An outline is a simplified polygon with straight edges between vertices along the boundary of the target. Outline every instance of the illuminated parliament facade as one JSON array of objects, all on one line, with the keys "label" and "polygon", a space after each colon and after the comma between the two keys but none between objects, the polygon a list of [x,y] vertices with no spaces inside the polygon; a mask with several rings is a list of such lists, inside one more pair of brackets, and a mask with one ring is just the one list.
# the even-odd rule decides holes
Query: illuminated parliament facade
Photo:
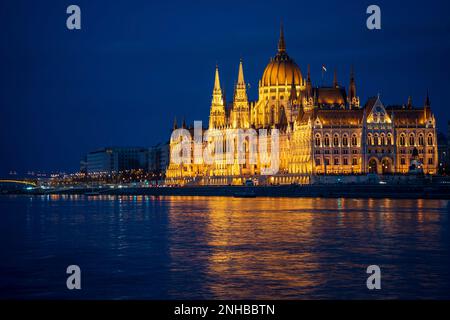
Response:
[{"label": "illuminated parliament facade", "polygon": [[[428,174],[436,174],[438,165],[437,154],[436,121],[431,109],[428,94],[422,107],[413,107],[411,97],[405,105],[385,107],[378,96],[370,99],[362,105],[358,96],[355,78],[352,69],[348,90],[339,84],[335,72],[332,86],[313,86],[310,76],[309,65],[305,78],[299,67],[287,53],[284,36],[281,28],[277,52],[267,65],[259,82],[259,97],[257,101],[248,101],[242,60],[239,65],[238,79],[235,85],[233,101],[229,105],[225,101],[219,78],[219,71],[216,66],[208,130],[218,132],[232,128],[237,129],[256,129],[279,130],[279,169],[277,173],[269,176],[261,175],[262,163],[248,164],[248,156],[243,163],[226,164],[220,161],[213,164],[197,163],[192,159],[189,163],[176,164],[172,160],[166,172],[166,183],[171,184],[208,184],[215,185],[242,184],[248,179],[257,180],[261,183],[287,184],[294,183],[311,183],[311,177],[323,175],[356,175],[369,173],[386,174],[407,174],[413,171]],[[181,127],[193,133],[194,129],[183,122]],[[170,146],[172,151],[177,142],[171,139]],[[176,121],[173,129],[178,128]]]}]

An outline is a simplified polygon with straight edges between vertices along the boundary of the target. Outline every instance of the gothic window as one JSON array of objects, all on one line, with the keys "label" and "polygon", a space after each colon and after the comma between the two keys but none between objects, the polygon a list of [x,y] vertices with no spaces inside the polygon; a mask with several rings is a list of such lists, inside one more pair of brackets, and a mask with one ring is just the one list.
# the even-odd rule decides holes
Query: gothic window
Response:
[{"label": "gothic window", "polygon": [[347,135],[344,135],[342,139],[342,144],[345,148],[346,147],[348,146],[348,139]]},{"label": "gothic window", "polygon": [[375,134],[374,137],[374,145],[379,145],[379,138],[378,134]]},{"label": "gothic window", "polygon": [[388,145],[392,145],[392,135],[389,133],[387,136],[387,143]]},{"label": "gothic window", "polygon": [[327,147],[331,146],[330,145],[330,142],[329,135],[325,135],[324,141],[324,145]]},{"label": "gothic window", "polygon": [[320,166],[321,164],[321,159],[320,158],[316,158],[315,160],[316,166]]},{"label": "gothic window", "polygon": [[357,165],[358,161],[358,159],[357,158],[353,158],[352,161],[352,165]]},{"label": "gothic window", "polygon": [[368,136],[367,143],[368,145],[372,145],[374,144],[373,139],[373,138],[372,134],[369,134]]},{"label": "gothic window", "polygon": [[420,134],[419,137],[419,146],[424,146],[424,138],[423,134]]},{"label": "gothic window", "polygon": [[338,147],[339,145],[339,139],[338,135],[334,135],[333,139],[333,143],[334,147]]},{"label": "gothic window", "polygon": [[409,144],[410,146],[414,146],[415,145],[415,141],[414,136],[412,133],[409,137]]},{"label": "gothic window", "polygon": [[316,135],[315,138],[315,145],[316,147],[320,147],[321,143],[320,135]]},{"label": "gothic window", "polygon": [[434,135],[430,134],[428,136],[427,143],[428,141],[428,145],[433,145],[433,136]]},{"label": "gothic window", "polygon": [[334,158],[334,165],[339,165],[339,158]]},{"label": "gothic window", "polygon": [[433,165],[433,158],[428,158],[428,165]]},{"label": "gothic window", "polygon": [[343,162],[344,165],[348,165],[348,160],[349,159],[345,158],[344,157]]},{"label": "gothic window", "polygon": [[355,146],[353,147],[357,146],[357,138],[356,134],[353,134],[352,137],[352,146]]},{"label": "gothic window", "polygon": [[382,133],[380,137],[381,141],[381,145],[385,145],[385,135],[383,134]]},{"label": "gothic window", "polygon": [[404,134],[401,134],[400,137],[400,144],[401,146],[405,146],[406,144],[406,139]]}]

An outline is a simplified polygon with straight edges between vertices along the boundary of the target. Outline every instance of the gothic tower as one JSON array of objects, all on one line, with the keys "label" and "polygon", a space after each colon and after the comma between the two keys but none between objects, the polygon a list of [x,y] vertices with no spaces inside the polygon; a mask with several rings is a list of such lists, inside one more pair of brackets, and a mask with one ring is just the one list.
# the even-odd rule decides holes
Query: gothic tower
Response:
[{"label": "gothic tower", "polygon": [[225,126],[226,122],[225,105],[223,96],[222,91],[220,85],[219,72],[217,64],[216,66],[215,75],[215,79],[212,97],[211,107],[210,109],[209,128],[222,128]]},{"label": "gothic tower", "polygon": [[241,60],[239,66],[238,76],[238,80],[235,87],[234,97],[233,101],[232,118],[232,122],[233,128],[250,128],[249,110],[249,106],[244,77],[242,59]]}]

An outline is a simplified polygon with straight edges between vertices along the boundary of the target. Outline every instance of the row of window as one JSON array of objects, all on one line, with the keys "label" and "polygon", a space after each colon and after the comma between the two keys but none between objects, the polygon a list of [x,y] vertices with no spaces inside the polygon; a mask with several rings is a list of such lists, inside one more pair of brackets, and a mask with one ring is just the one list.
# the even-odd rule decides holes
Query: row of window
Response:
[{"label": "row of window", "polygon": [[[331,153],[330,150],[323,150],[323,152],[320,150],[315,150],[315,154],[329,154]],[[334,154],[340,154],[341,152],[341,150],[339,149],[333,149],[332,152]],[[342,154],[349,154],[349,150],[348,149],[344,149],[343,151],[342,149]],[[352,150],[351,154],[357,154],[359,153],[358,150]]]},{"label": "row of window", "polygon": [[[377,135],[379,134],[368,134],[367,139],[367,143],[369,146],[386,145],[393,145],[393,138],[391,133],[386,134],[388,135],[383,134]],[[336,134],[332,137],[332,141],[329,134],[325,134],[323,141],[323,147],[330,147],[332,142],[333,147],[340,147],[340,142],[339,136],[340,135]],[[356,147],[358,144],[358,139],[356,134],[352,134],[350,141],[348,135],[344,134],[342,137],[341,146],[348,147],[350,142],[352,147]],[[315,134],[315,146],[318,147],[322,146],[322,139],[320,134]],[[423,134],[419,134],[417,142],[419,146],[425,146],[425,138]],[[406,146],[406,134],[401,134],[399,138],[399,142],[400,146]],[[414,146],[416,143],[414,134],[411,134],[408,141],[410,146]],[[427,137],[427,145],[433,145],[433,135],[430,133]]]},{"label": "row of window", "polygon": [[[316,158],[315,161],[316,166],[321,166],[322,163],[321,158]],[[355,166],[358,165],[358,159],[356,158],[352,158],[351,165]],[[333,165],[340,165],[340,159],[338,158],[334,158],[333,161]],[[329,158],[325,158],[324,161],[324,165],[326,166],[330,165],[330,160]],[[347,158],[343,158],[343,165],[349,165],[349,159]]]},{"label": "row of window", "polygon": [[[401,133],[399,140],[399,144],[402,146],[406,146],[406,134]],[[410,133],[408,141],[410,146],[414,146],[416,143],[415,135]],[[419,134],[418,138],[418,142],[417,140],[419,146],[424,146],[425,144],[425,139],[423,134]],[[433,136],[430,132],[427,137],[427,144],[429,145],[433,145]]]},{"label": "row of window", "polygon": [[389,132],[387,135],[381,134],[382,135],[374,134],[376,135],[368,134],[367,140],[367,144],[370,146],[375,145],[392,145],[393,139],[391,134]]},{"label": "row of window", "polygon": [[[346,147],[349,146],[349,138],[347,134],[342,135],[342,146]],[[351,146],[357,147],[358,143],[358,139],[356,134],[353,134],[350,140]],[[316,134],[315,137],[315,146],[319,148],[322,144],[322,140],[320,134]],[[325,135],[323,141],[323,146],[328,147],[330,146],[330,135],[326,134]],[[333,137],[333,146],[338,148],[339,144],[339,135],[335,134]]]},{"label": "row of window", "polygon": [[[322,162],[321,158],[316,158],[315,161],[315,165],[317,166],[321,166]],[[355,166],[358,165],[358,159],[356,158],[352,158],[351,165]],[[333,165],[340,165],[340,159],[338,158],[334,158],[333,161]],[[325,157],[324,161],[324,165],[326,166],[330,165],[330,159]],[[347,158],[343,158],[342,165],[348,165],[349,163],[349,159]],[[427,162],[429,166],[434,164],[434,162],[433,158],[428,158]],[[400,160],[400,164],[402,165],[406,165],[406,158],[401,158]],[[423,163],[423,159],[419,159],[419,161]]]}]

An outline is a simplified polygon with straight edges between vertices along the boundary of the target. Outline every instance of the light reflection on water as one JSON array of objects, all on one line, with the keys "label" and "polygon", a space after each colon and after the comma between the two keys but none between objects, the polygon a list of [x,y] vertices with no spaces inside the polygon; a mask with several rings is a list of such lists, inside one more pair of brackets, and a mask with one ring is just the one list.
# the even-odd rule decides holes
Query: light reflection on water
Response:
[{"label": "light reflection on water", "polygon": [[[80,298],[221,299],[389,298],[450,298],[450,251],[448,201],[434,200],[281,198],[256,198],[113,196],[60,196],[18,197],[0,197],[0,238],[2,245],[0,256],[0,297],[27,298]],[[82,270],[82,291],[74,292],[65,289],[65,268],[70,264],[79,264]],[[367,291],[365,268],[372,264],[380,265],[382,272],[382,291]]]}]

